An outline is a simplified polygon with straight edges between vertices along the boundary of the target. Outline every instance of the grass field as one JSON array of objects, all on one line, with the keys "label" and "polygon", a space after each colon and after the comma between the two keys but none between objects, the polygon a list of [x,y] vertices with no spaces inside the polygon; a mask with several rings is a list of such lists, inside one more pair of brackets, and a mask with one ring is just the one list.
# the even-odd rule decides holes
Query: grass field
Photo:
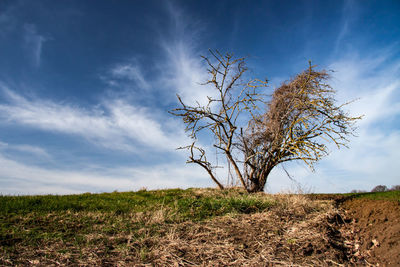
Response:
[{"label": "grass field", "polygon": [[363,193],[349,194],[355,198],[360,199],[365,199],[380,200],[399,201],[400,203],[400,191],[389,191],[385,192],[375,192]]},{"label": "grass field", "polygon": [[400,202],[400,191],[387,191],[385,192],[374,192],[356,193],[334,194],[309,194],[310,199],[323,199],[327,200],[331,199],[338,200],[341,202],[351,199],[363,199],[378,200],[391,201]]},{"label": "grass field", "polygon": [[263,210],[274,204],[266,199],[238,191],[226,191],[210,190],[211,194],[202,194],[202,190],[196,189],[189,189],[185,190],[177,189],[169,189],[169,190],[126,192],[121,193],[117,192],[110,193],[94,194],[87,193],[79,195],[56,196],[52,195],[40,196],[0,196],[0,210],[2,215],[22,215],[34,212],[34,213],[81,212],[98,212],[122,214],[135,212],[151,212],[155,210],[164,209],[168,214],[170,219],[174,221],[184,219],[199,220],[215,216],[223,215],[227,213],[238,212],[248,213]]},{"label": "grass field", "polygon": [[[250,194],[240,190],[188,189],[170,189],[166,190],[113,193],[55,196],[0,196],[0,265],[10,266],[20,265],[131,265],[144,266],[148,264],[172,266],[178,263],[182,265],[196,265],[203,263],[220,265],[231,264],[253,264],[259,261],[272,261],[278,259],[283,265],[295,262],[306,264],[318,264],[327,259],[340,262],[346,258],[342,242],[339,237],[331,233],[331,218],[335,218],[337,212],[332,205],[334,197],[380,199],[400,201],[400,192],[371,193],[336,195],[319,195],[321,200],[310,200],[305,196],[285,195]],[[327,246],[323,259],[319,251],[323,251]],[[307,251],[298,256],[297,251]],[[234,254],[237,261],[231,260]],[[271,245],[276,246],[271,251]],[[322,235],[328,235],[328,239]]]},{"label": "grass field", "polygon": [[178,189],[168,190],[128,192],[118,193],[89,194],[58,196],[49,195],[45,196],[0,196],[0,247],[3,263],[20,263],[21,248],[30,248],[35,250],[46,247],[53,247],[58,251],[46,252],[51,259],[52,253],[63,254],[68,258],[72,254],[81,253],[81,248],[102,248],[103,257],[116,250],[128,250],[129,244],[137,242],[139,245],[136,252],[142,260],[146,259],[146,245],[139,244],[141,240],[150,236],[156,236],[169,224],[180,223],[186,221],[200,221],[222,215],[260,212],[274,205],[275,201],[270,198],[262,197],[237,191],[226,191],[191,189],[184,190]]}]

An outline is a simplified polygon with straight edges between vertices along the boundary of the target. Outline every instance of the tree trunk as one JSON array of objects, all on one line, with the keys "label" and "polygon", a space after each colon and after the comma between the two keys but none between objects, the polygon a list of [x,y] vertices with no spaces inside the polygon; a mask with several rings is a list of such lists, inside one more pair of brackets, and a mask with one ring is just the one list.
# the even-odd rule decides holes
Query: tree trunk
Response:
[{"label": "tree trunk", "polygon": [[251,186],[247,191],[251,193],[262,192],[263,192],[269,175],[273,167],[268,167],[270,168],[266,168],[263,172],[262,171],[258,179],[252,181]]}]

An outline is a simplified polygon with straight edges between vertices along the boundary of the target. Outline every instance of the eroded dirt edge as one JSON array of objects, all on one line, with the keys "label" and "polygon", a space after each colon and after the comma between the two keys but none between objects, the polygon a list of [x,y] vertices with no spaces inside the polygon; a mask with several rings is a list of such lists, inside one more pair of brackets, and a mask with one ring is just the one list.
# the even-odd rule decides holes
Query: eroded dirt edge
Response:
[{"label": "eroded dirt edge", "polygon": [[364,199],[349,199],[339,204],[339,208],[343,216],[346,221],[343,225],[341,230],[344,240],[349,249],[349,256],[355,261],[362,263],[383,266],[400,266],[400,203],[395,201],[374,200]]}]

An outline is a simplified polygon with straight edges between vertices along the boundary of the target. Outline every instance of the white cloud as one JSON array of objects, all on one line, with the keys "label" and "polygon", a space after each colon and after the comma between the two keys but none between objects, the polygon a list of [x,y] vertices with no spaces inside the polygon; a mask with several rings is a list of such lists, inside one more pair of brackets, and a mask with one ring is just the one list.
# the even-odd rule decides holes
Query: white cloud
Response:
[{"label": "white cloud", "polygon": [[365,177],[370,176],[375,176],[375,179],[393,180],[399,178],[398,173],[400,173],[400,166],[396,163],[400,157],[400,131],[396,130],[388,132],[377,130],[372,130],[360,133],[360,137],[352,139],[351,148],[349,151],[343,151],[332,153],[331,158],[331,164],[333,168],[337,169],[339,168]]},{"label": "white cloud", "polygon": [[130,168],[123,168],[117,167],[113,169],[106,169],[98,167],[96,171],[90,170],[84,170],[68,171],[27,165],[7,158],[0,154],[0,194],[69,194],[89,192],[110,192],[115,190],[122,191],[137,190],[144,187],[151,189],[174,188],[181,187],[181,188],[205,186],[213,186],[203,172],[199,172],[198,168],[194,168],[191,166],[184,166],[184,163],[180,164],[155,165],[150,168],[146,167]]},{"label": "white cloud", "polygon": [[118,82],[115,80],[127,80],[136,83],[139,88],[147,90],[151,87],[150,85],[145,78],[139,65],[131,63],[127,63],[129,64],[120,64],[111,69],[110,73],[113,79],[110,79],[109,82],[112,85],[118,85]]},{"label": "white cloud", "polygon": [[31,54],[33,61],[34,65],[38,67],[40,66],[41,60],[42,49],[44,42],[48,40],[42,35],[38,34],[37,31],[36,26],[32,24],[25,24],[24,27],[24,38],[25,44],[29,50]]},{"label": "white cloud", "polygon": [[106,102],[99,108],[89,109],[77,107],[70,105],[57,103],[47,100],[37,99],[27,99],[7,89],[3,85],[3,90],[10,102],[0,104],[1,118],[3,122],[13,123],[19,125],[27,126],[60,133],[77,135],[104,147],[121,150],[134,151],[137,145],[151,148],[160,151],[164,150],[171,151],[180,145],[185,136],[182,130],[177,129],[175,121],[171,119],[160,122],[154,116],[154,112],[149,108],[138,107],[131,105],[123,100],[117,99]]},{"label": "white cloud", "polygon": [[343,102],[354,99],[359,99],[350,106],[352,112],[359,115],[365,115],[364,119],[359,124],[370,124],[385,119],[396,116],[400,113],[400,104],[399,100],[400,96],[400,61],[390,62],[390,58],[393,52],[382,49],[378,55],[371,55],[371,57],[363,58],[357,56],[350,58],[345,58],[331,64],[330,68],[335,70],[334,77],[335,79],[333,85],[338,91],[339,100]]},{"label": "white cloud", "polygon": [[165,44],[164,47],[168,60],[167,67],[170,71],[170,75],[166,79],[170,87],[175,89],[175,90],[181,97],[184,102],[192,105],[197,101],[202,105],[208,103],[207,96],[215,96],[216,90],[210,86],[206,85],[203,85],[209,78],[206,73],[199,54],[195,54],[189,47],[185,46],[183,42],[176,45],[172,44]]},{"label": "white cloud", "polygon": [[160,41],[161,47],[164,52],[165,62],[158,66],[162,74],[160,78],[160,83],[167,85],[173,93],[179,94],[184,102],[189,104],[194,105],[196,101],[202,104],[208,103],[207,96],[215,96],[216,90],[210,86],[206,85],[201,85],[209,79],[204,62],[200,56],[203,55],[199,48],[200,36],[202,25],[193,18],[187,18],[179,8],[169,3],[168,8],[171,20],[171,31],[167,36],[163,36]]},{"label": "white cloud", "polygon": [[0,141],[0,150],[5,150],[18,151],[27,154],[37,156],[43,158],[50,159],[51,155],[44,149],[40,147],[30,145],[26,144],[10,144],[3,142]]}]

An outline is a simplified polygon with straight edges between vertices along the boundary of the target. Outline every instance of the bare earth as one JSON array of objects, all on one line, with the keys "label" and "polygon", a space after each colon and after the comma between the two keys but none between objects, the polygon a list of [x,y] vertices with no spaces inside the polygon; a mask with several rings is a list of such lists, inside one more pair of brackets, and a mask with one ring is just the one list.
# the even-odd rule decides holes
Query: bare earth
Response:
[{"label": "bare earth", "polygon": [[400,266],[400,206],[399,202],[391,201],[361,199],[355,199],[344,202],[342,206],[346,213],[346,216],[353,220],[343,228],[347,231],[346,238],[355,245],[354,250],[355,256],[367,263],[382,266]]}]

